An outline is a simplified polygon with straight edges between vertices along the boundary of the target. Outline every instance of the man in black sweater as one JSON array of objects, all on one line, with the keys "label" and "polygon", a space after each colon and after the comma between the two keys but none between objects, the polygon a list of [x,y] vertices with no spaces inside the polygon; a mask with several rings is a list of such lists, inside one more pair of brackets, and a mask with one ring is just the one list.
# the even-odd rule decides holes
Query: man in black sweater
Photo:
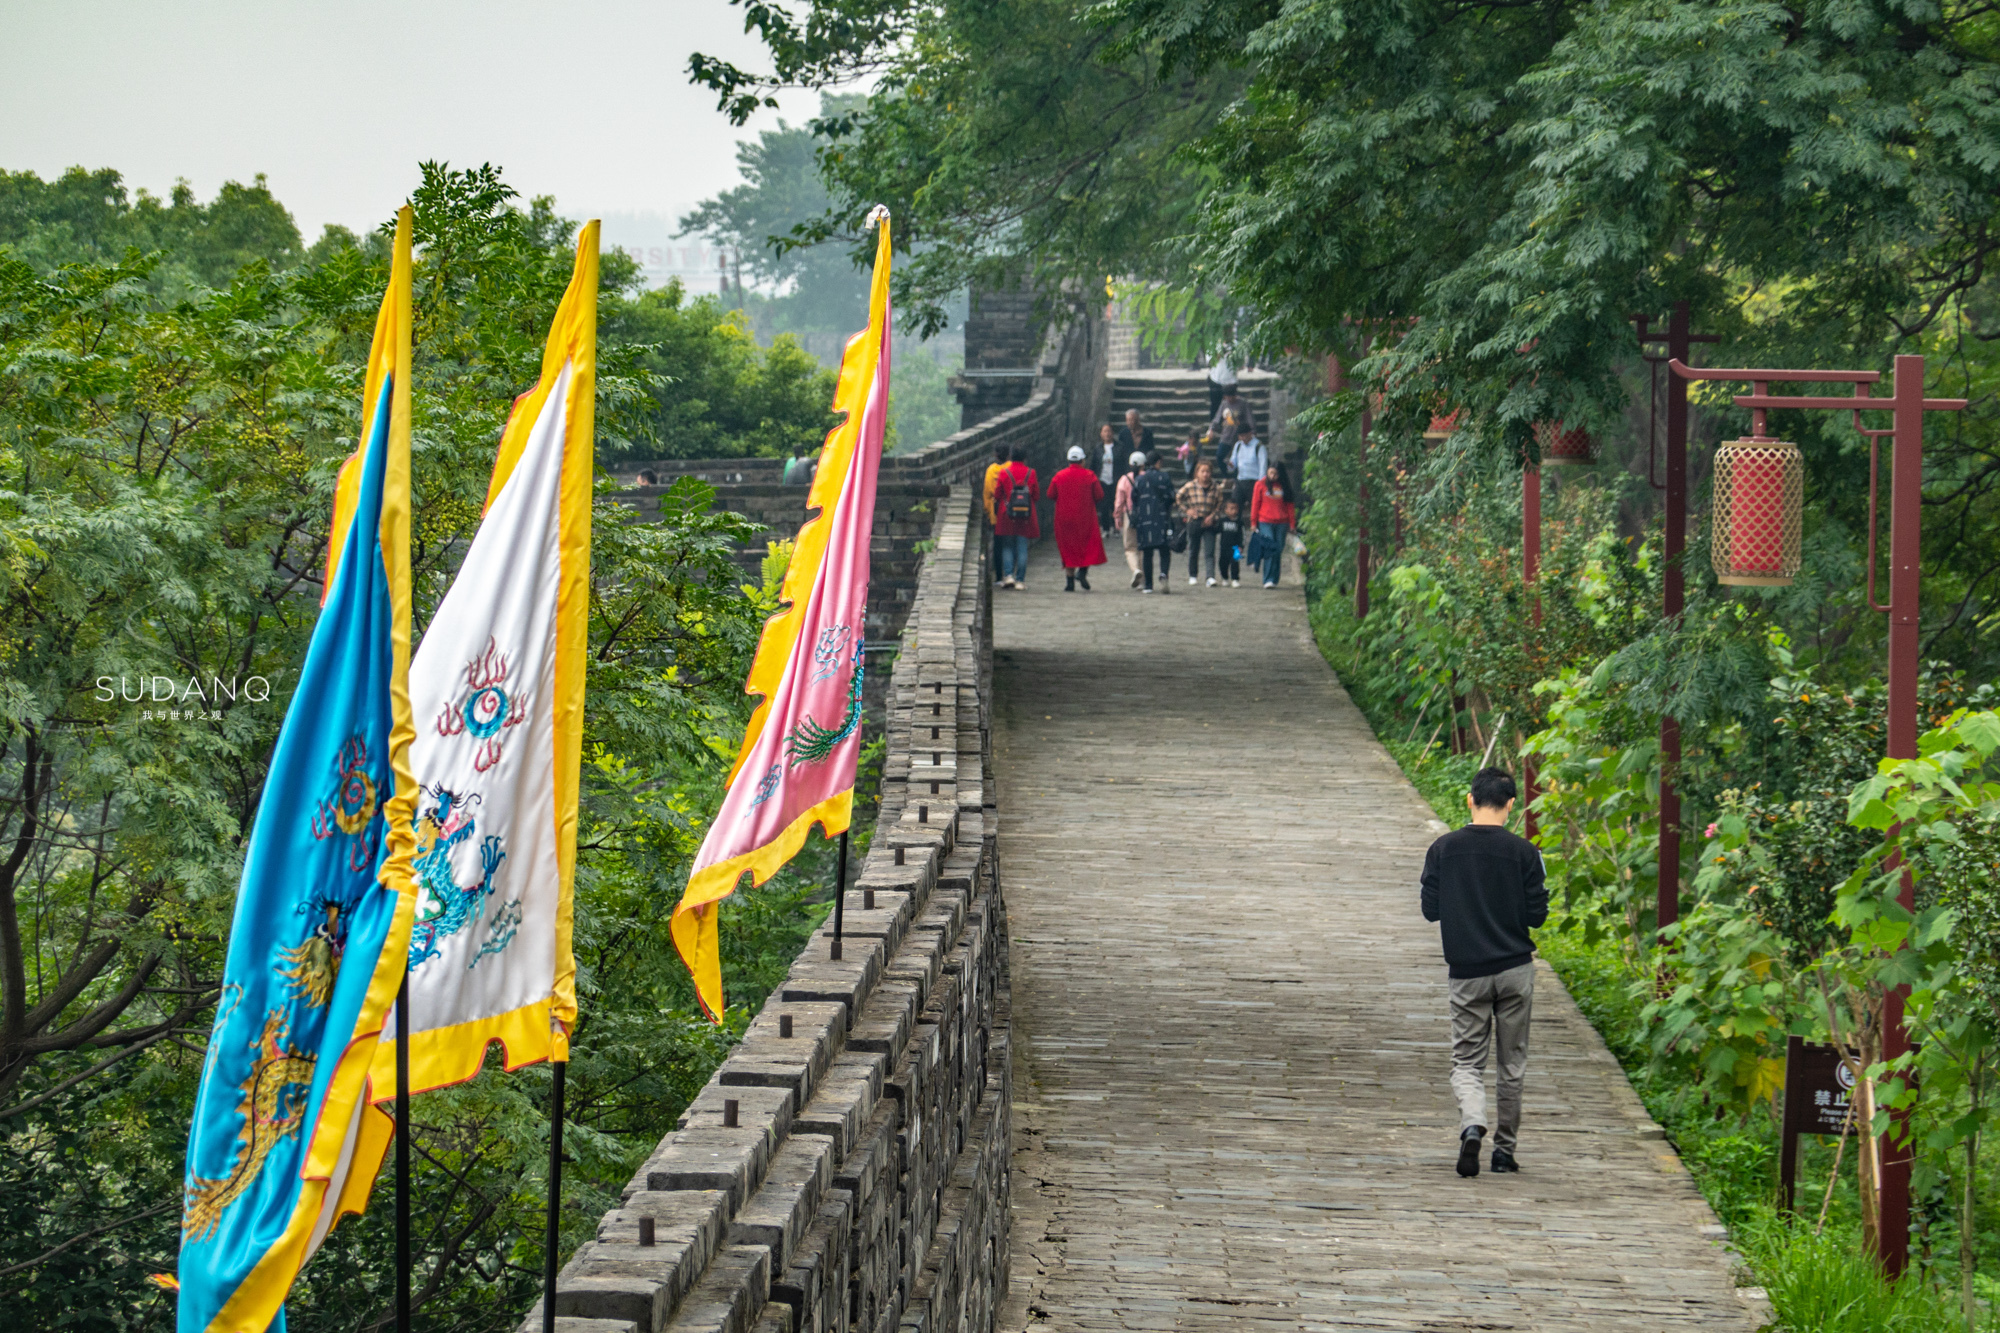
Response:
[{"label": "man in black sweater", "polygon": [[1487,1127],[1484,1080],[1490,1034],[1496,1042],[1498,1118],[1490,1164],[1494,1172],[1518,1171],[1515,1154],[1534,988],[1534,946],[1528,930],[1543,925],[1549,911],[1543,861],[1535,845],[1505,829],[1517,795],[1515,780],[1501,768],[1487,767],[1474,776],[1468,800],[1472,823],[1437,839],[1428,850],[1421,877],[1421,905],[1424,919],[1440,923],[1444,955],[1449,969],[1452,1051],[1451,1083],[1462,1113],[1457,1173],[1468,1178],[1479,1174],[1479,1149]]}]

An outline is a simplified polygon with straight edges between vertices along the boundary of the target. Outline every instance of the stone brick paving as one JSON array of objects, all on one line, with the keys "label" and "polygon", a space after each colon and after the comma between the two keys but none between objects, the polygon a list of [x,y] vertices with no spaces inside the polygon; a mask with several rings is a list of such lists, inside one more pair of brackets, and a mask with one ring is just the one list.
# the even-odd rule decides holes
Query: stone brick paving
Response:
[{"label": "stone brick paving", "polygon": [[1312,647],[1299,588],[1190,589],[1178,571],[1169,596],[1131,594],[1108,565],[1092,595],[1065,595],[1046,546],[1038,546],[1029,591],[996,593],[994,748],[1012,943],[1016,1109],[1012,1286],[1001,1330],[1189,1329],[1596,1330],[1754,1330],[1762,1319],[1734,1289],[1716,1221],[1603,1045],[1545,966],[1538,987],[1518,1176],[1454,1174],[1456,1116],[1449,1090],[1445,975],[1435,931],[1418,913],[1416,878],[1425,846],[1441,829]]}]

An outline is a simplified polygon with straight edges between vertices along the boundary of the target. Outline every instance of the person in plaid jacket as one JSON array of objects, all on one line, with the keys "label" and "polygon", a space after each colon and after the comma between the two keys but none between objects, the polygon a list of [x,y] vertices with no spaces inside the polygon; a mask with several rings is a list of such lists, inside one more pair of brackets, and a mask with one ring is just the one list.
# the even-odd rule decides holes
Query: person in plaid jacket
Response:
[{"label": "person in plaid jacket", "polygon": [[1216,585],[1217,538],[1222,507],[1232,495],[1228,488],[1214,478],[1213,464],[1204,459],[1196,468],[1194,477],[1180,488],[1176,498],[1176,504],[1186,524],[1188,583],[1193,586],[1200,580],[1201,554],[1206,551],[1207,583],[1211,587]]}]

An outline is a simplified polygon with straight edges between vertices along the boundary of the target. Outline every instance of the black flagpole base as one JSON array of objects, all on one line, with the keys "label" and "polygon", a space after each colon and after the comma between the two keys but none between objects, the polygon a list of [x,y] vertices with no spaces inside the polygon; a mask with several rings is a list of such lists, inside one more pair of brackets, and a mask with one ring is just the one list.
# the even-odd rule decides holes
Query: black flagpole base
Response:
[{"label": "black flagpole base", "polygon": [[837,960],[840,956],[840,943],[843,932],[844,902],[846,889],[849,853],[849,832],[845,830],[840,835],[836,873],[836,894],[834,904],[833,921],[834,927],[832,957]]},{"label": "black flagpole base", "polygon": [[562,1133],[565,1113],[566,1061],[555,1061],[553,1065],[553,1080],[551,1096],[550,1153],[546,1213],[542,1327],[543,1333],[554,1333],[556,1316],[554,1311],[559,1254],[559,1224],[561,1191]]},{"label": "black flagpole base", "polygon": [[396,1006],[396,1190],[395,1223],[397,1264],[396,1287],[396,1333],[410,1333],[412,1316],[411,1301],[412,1249],[410,1211],[411,1173],[409,1089],[409,1054],[408,977],[407,970],[400,986]]}]

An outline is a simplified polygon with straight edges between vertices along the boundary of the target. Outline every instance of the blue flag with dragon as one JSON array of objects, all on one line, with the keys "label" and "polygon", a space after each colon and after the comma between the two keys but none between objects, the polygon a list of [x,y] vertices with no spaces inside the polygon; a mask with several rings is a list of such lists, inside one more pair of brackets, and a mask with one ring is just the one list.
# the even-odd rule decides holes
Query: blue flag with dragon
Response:
[{"label": "blue flag with dragon", "polygon": [[188,1148],[179,1286],[178,1333],[282,1330],[284,1293],[324,1228],[326,1180],[351,1147],[368,1059],[401,970],[410,914],[405,898],[377,879],[389,849],[384,813],[399,789],[390,753],[396,713],[395,582],[383,549],[385,483],[407,485],[407,465],[391,468],[389,382],[385,378],[359,475],[353,515],[276,748],[250,839],[229,942],[222,994],[206,1057]]}]

